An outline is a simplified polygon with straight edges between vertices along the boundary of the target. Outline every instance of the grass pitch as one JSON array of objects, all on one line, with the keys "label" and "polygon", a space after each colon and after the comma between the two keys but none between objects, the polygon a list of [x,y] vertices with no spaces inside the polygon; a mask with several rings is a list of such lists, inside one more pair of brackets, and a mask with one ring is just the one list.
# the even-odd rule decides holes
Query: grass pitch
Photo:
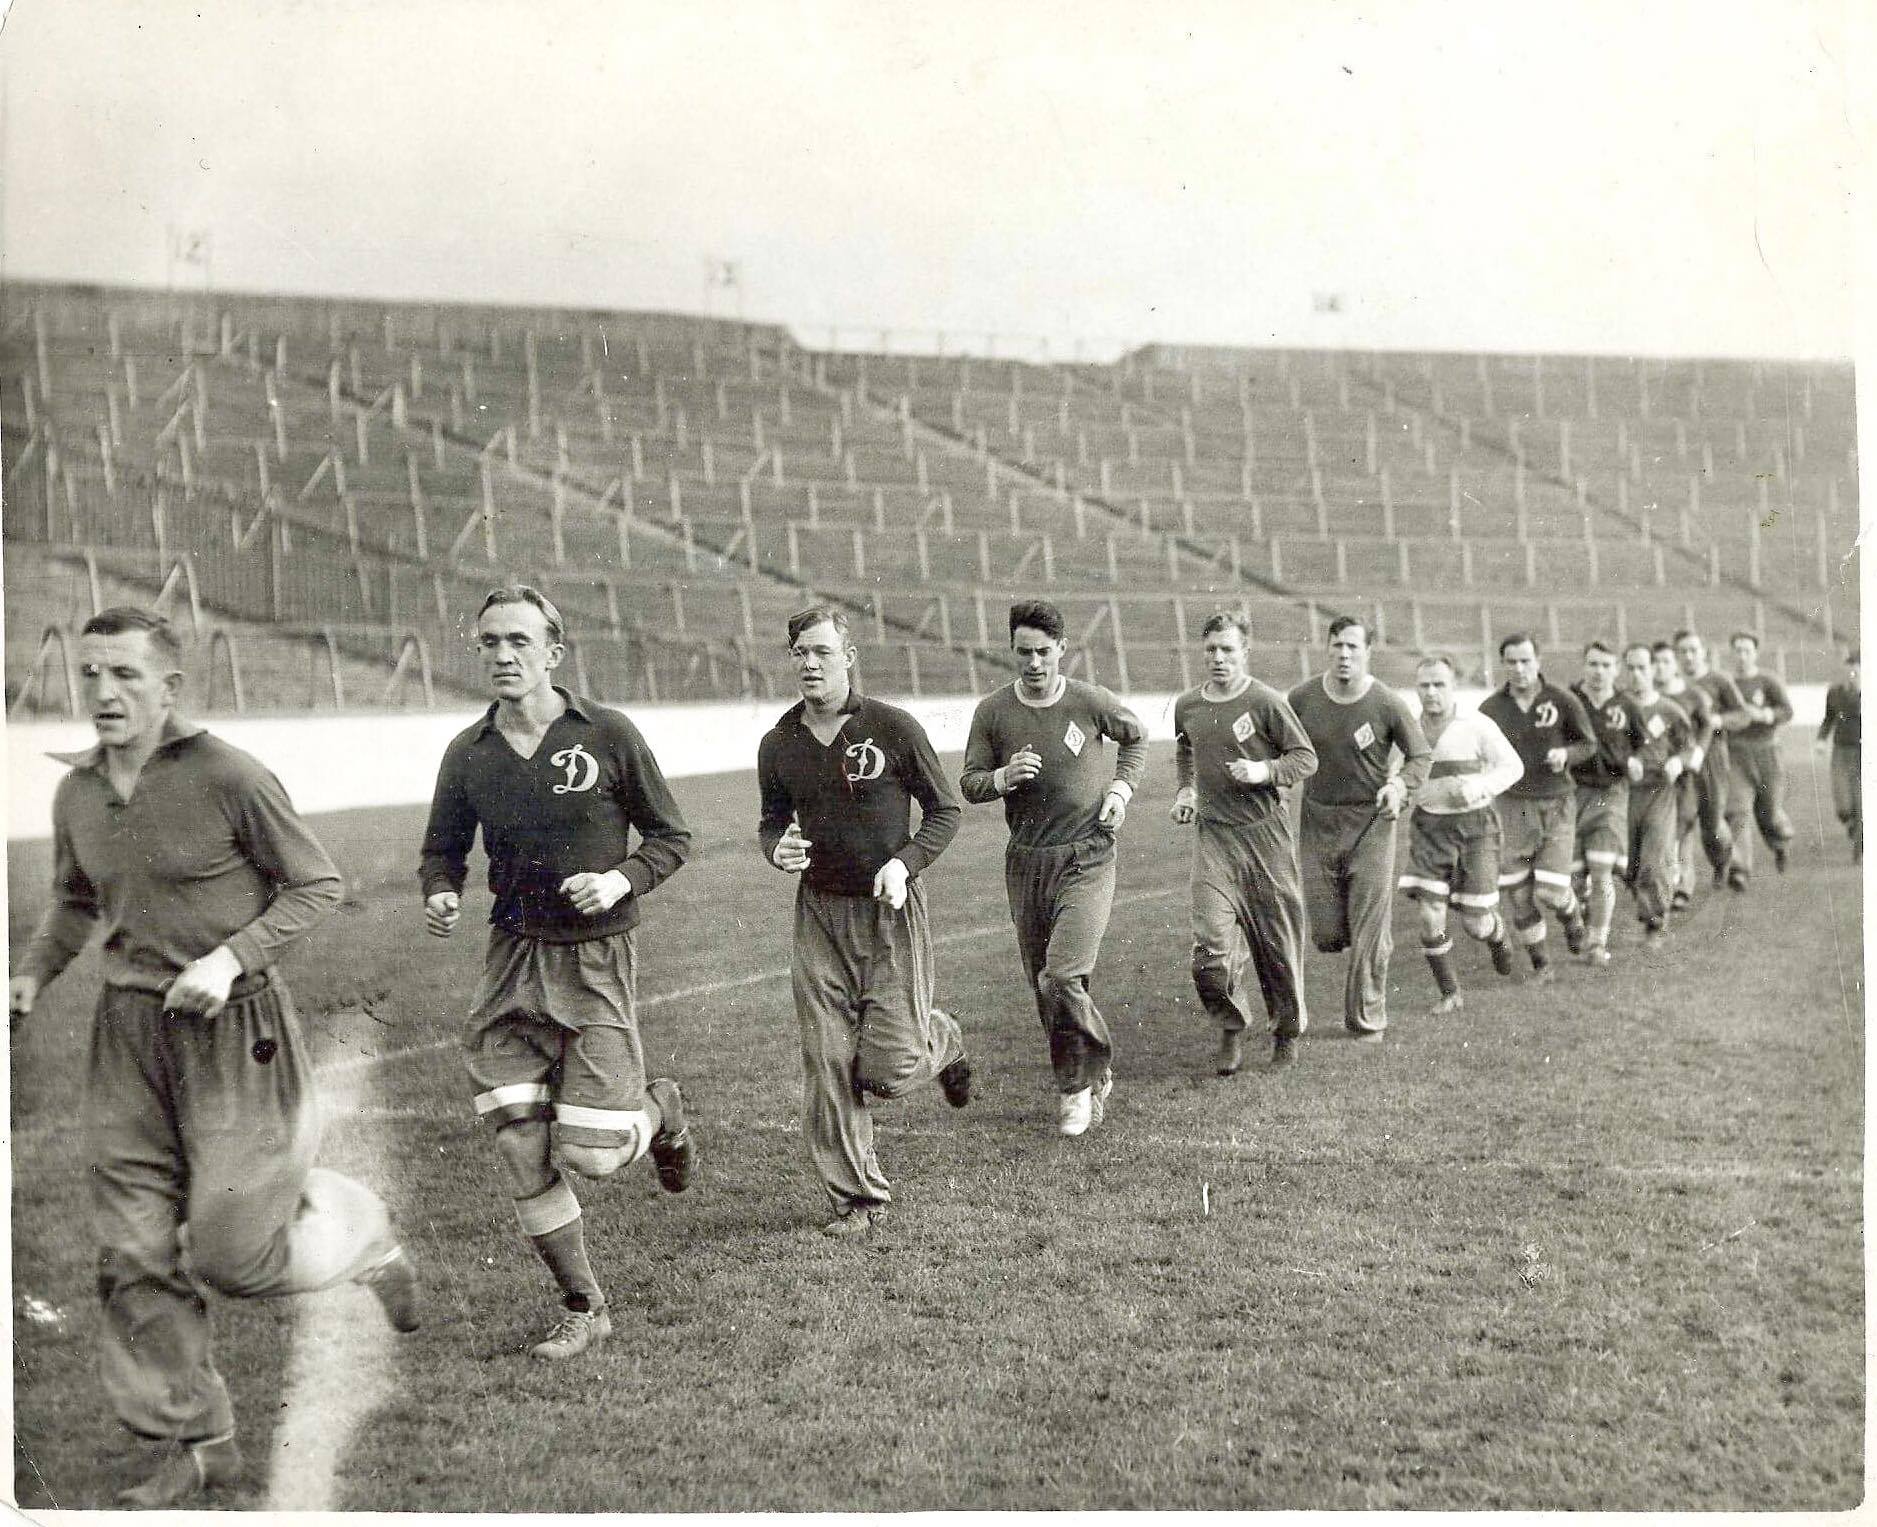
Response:
[{"label": "grass pitch", "polygon": [[[749,774],[678,783],[699,843],[694,862],[650,899],[640,945],[648,1063],[683,1080],[701,1134],[702,1172],[683,1198],[662,1197],[645,1167],[581,1189],[594,1258],[616,1304],[616,1335],[596,1360],[548,1368],[524,1354],[549,1312],[549,1281],[517,1234],[450,1043],[480,960],[486,892],[468,898],[464,930],[447,945],[423,936],[413,874],[421,811],[355,813],[315,824],[355,884],[353,902],[289,962],[292,984],[326,1061],[366,1065],[365,1111],[330,1125],[326,1158],[342,1167],[368,1130],[431,1295],[430,1323],[395,1345],[398,1396],[355,1436],[338,1481],[341,1506],[383,1510],[1447,1507],[1846,1509],[1862,1498],[1864,1402],[1862,1236],[1863,1055],[1861,892],[1810,754],[1792,749],[1792,806],[1801,830],[1792,874],[1704,896],[1661,955],[1643,955],[1625,897],[1610,969],[1571,967],[1547,990],[1495,978],[1478,947],[1459,941],[1467,1011],[1426,1020],[1432,989],[1405,904],[1397,917],[1389,1041],[1368,1047],[1341,1039],[1339,959],[1311,960],[1311,1029],[1293,1069],[1219,1080],[1186,969],[1184,836],[1165,819],[1171,760],[1158,750],[1124,836],[1120,893],[1096,988],[1121,1050],[1108,1123],[1077,1142],[1057,1138],[1041,1032],[1021,982],[1002,898],[1000,814],[977,807],[929,882],[944,1004],[960,1015],[978,1070],[978,1099],[956,1115],[932,1092],[881,1110],[881,1155],[898,1197],[893,1219],[863,1245],[829,1243],[798,1139],[799,1058],[786,977],[792,884],[759,860]],[[89,957],[51,990],[13,1048],[16,1491],[27,1508],[104,1506],[129,1469],[91,1372],[92,1260],[75,1115],[96,966]],[[210,1503],[259,1505],[293,1320],[291,1305],[216,1301],[219,1342],[252,1463],[250,1482]],[[9,861],[14,938],[43,904],[46,853],[31,847]]]}]

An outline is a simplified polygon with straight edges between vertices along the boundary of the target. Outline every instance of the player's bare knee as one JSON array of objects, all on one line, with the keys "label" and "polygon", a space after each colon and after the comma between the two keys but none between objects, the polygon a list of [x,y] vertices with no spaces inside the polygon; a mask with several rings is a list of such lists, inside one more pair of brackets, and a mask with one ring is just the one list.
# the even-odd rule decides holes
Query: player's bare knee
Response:
[{"label": "player's bare knee", "polygon": [[1421,933],[1426,940],[1437,940],[1445,933],[1447,922],[1447,906],[1441,902],[1417,898],[1417,914]]},{"label": "player's bare knee", "polygon": [[1575,901],[1574,893],[1569,885],[1559,886],[1546,884],[1536,887],[1535,900],[1539,905],[1560,912],[1569,909]]},{"label": "player's bare knee", "polygon": [[1495,912],[1466,912],[1461,915],[1461,924],[1465,932],[1474,940],[1485,940],[1491,935],[1495,928],[1497,920]]}]

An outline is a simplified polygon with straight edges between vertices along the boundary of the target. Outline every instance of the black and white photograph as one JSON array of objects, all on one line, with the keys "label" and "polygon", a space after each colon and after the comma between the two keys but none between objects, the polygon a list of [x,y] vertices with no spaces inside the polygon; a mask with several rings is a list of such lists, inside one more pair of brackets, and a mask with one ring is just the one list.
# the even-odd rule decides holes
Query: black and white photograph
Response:
[{"label": "black and white photograph", "polygon": [[0,0],[0,596],[4,602],[12,1476],[15,1510],[315,1513],[1849,1512],[1865,1502],[1867,1405],[1859,359],[1877,352],[1877,23],[1841,0],[1165,0],[700,0]]}]

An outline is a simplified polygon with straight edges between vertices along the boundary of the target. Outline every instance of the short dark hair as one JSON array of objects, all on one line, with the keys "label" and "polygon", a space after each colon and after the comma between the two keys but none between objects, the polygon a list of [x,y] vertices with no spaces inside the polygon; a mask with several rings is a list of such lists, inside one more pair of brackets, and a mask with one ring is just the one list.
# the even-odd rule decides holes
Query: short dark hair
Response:
[{"label": "short dark hair", "polygon": [[1652,654],[1666,653],[1672,656],[1676,655],[1673,643],[1665,639],[1655,641],[1651,645]]},{"label": "short dark hair", "polygon": [[1750,641],[1757,652],[1761,644],[1758,634],[1749,630],[1741,629],[1733,632],[1730,638],[1730,643],[1744,639]]},{"label": "short dark hair", "polygon": [[1648,642],[1631,642],[1624,647],[1622,656],[1625,661],[1632,652],[1641,651],[1647,657],[1653,657],[1652,650]]},{"label": "short dark hair", "polygon": [[1209,615],[1201,628],[1201,638],[1228,629],[1236,629],[1243,639],[1249,640],[1250,632],[1250,623],[1248,615],[1241,611],[1218,610]]},{"label": "short dark hair", "polygon": [[173,669],[180,669],[182,661],[182,646],[169,621],[162,614],[146,608],[126,605],[109,607],[94,614],[81,629],[81,635],[118,635],[142,631],[147,637],[150,644]]},{"label": "short dark hair", "polygon": [[1588,657],[1592,652],[1600,652],[1608,656],[1614,657],[1618,656],[1617,651],[1600,637],[1594,638],[1585,645],[1582,656]]},{"label": "short dark hair", "polygon": [[1066,628],[1063,614],[1054,604],[1041,600],[1026,600],[1013,603],[1009,611],[1009,633],[1013,642],[1018,628],[1025,627],[1040,631],[1055,641],[1064,641]]},{"label": "short dark hair", "polygon": [[1441,653],[1430,653],[1422,657],[1416,665],[1416,674],[1426,667],[1437,665],[1445,666],[1450,675],[1457,677],[1458,671],[1452,659]]},{"label": "short dark hair", "polygon": [[793,647],[803,631],[821,623],[831,624],[844,643],[849,639],[849,622],[845,612],[830,604],[817,604],[804,609],[790,616],[787,625],[788,644]]},{"label": "short dark hair", "polygon": [[1678,645],[1686,640],[1693,640],[1699,643],[1705,648],[1705,643],[1697,632],[1689,628],[1682,628],[1675,631],[1672,638],[1673,642]]},{"label": "short dark hair", "polygon": [[527,604],[536,608],[542,615],[547,625],[550,641],[557,644],[563,642],[565,628],[563,618],[554,604],[538,590],[524,583],[499,587],[490,591],[477,612],[477,621],[489,608],[518,604]]},{"label": "short dark hair", "polygon": [[1503,636],[1498,647],[1498,655],[1503,660],[1510,648],[1519,645],[1532,645],[1534,657],[1541,656],[1541,649],[1535,638],[1527,632],[1516,631]]},{"label": "short dark hair", "polygon": [[1353,628],[1361,631],[1365,647],[1372,646],[1372,635],[1366,623],[1358,617],[1345,614],[1332,619],[1327,629],[1326,640],[1333,641],[1342,631]]}]

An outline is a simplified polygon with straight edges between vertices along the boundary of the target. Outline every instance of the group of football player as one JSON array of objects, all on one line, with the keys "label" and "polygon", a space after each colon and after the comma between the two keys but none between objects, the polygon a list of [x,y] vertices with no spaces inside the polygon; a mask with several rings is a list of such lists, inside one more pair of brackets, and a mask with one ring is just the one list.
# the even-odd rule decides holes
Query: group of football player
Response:
[{"label": "group of football player", "polygon": [[[1508,634],[1499,647],[1506,682],[1470,713],[1456,704],[1454,663],[1431,655],[1417,669],[1419,712],[1370,673],[1370,633],[1352,616],[1330,622],[1326,670],[1284,695],[1249,673],[1246,617],[1221,611],[1203,625],[1204,682],[1176,698],[1174,822],[1193,825],[1190,977],[1219,1034],[1218,1073],[1241,1070],[1255,975],[1273,1037],[1272,1064],[1291,1065],[1306,1022],[1304,943],[1347,954],[1344,1027],[1363,1043],[1384,1040],[1392,896],[1413,896],[1442,1014],[1460,1008],[1448,908],[1509,976],[1520,944],[1537,981],[1551,980],[1546,914],[1588,962],[1607,964],[1617,879],[1631,888],[1649,947],[1694,897],[1697,840],[1719,885],[1749,886],[1755,825],[1783,871],[1791,847],[1775,735],[1792,710],[1750,632],[1734,633],[1735,676],[1712,671],[1701,638],[1584,649],[1582,678],[1565,689],[1545,678],[1532,637]],[[350,1281],[370,1289],[400,1331],[421,1322],[419,1276],[377,1193],[315,1164],[319,1133],[315,1078],[277,955],[340,902],[344,881],[267,768],[175,713],[183,682],[177,637],[158,613],[123,606],[94,616],[79,638],[81,688],[98,746],[75,755],[54,799],[53,895],[9,985],[16,1025],[101,926],[105,959],[83,1107],[99,1264],[101,1380],[118,1418],[160,1453],[122,1503],[170,1507],[240,1473],[231,1401],[211,1357],[205,1287],[244,1299],[303,1293]],[[803,1135],[836,1238],[868,1235],[892,1203],[873,1135],[877,1105],[935,1081],[953,1108],[971,1103],[974,1076],[961,1025],[939,1006],[923,872],[955,837],[965,803],[1001,803],[1009,831],[1004,878],[1024,975],[1046,1038],[1058,1133],[1075,1138],[1103,1122],[1114,1088],[1114,1040],[1090,987],[1115,896],[1118,836],[1144,775],[1147,729],[1109,690],[1066,676],[1062,611],[1029,599],[1008,611],[1016,678],[978,702],[956,789],[914,715],[860,692],[846,615],[824,604],[792,616],[786,633],[800,698],[761,739],[757,759],[761,852],[796,882],[791,976],[804,1071]],[[493,701],[444,751],[421,853],[424,927],[451,937],[478,832],[488,859],[492,929],[462,1041],[475,1111],[488,1125],[518,1226],[557,1286],[554,1319],[531,1353],[554,1362],[592,1351],[613,1329],[572,1178],[604,1179],[647,1154],[670,1193],[691,1183],[698,1150],[678,1082],[646,1075],[638,1023],[635,930],[643,900],[686,862],[692,839],[652,751],[629,717],[554,683],[566,649],[561,613],[535,588],[496,588],[479,609],[475,639]],[[1858,851],[1856,653],[1825,714],[1839,811]],[[1398,818],[1412,807],[1407,873],[1394,875]]]}]

